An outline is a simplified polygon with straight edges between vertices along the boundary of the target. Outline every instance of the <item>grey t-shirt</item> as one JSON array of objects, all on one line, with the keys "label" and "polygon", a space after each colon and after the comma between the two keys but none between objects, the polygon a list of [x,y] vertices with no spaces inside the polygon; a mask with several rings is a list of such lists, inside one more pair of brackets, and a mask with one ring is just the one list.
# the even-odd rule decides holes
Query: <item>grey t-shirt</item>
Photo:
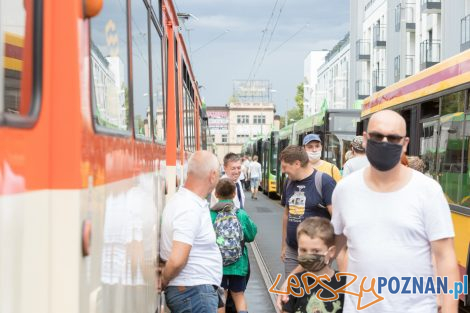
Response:
[{"label": "grey t-shirt", "polygon": [[369,162],[366,156],[367,155],[361,155],[353,158],[347,161],[344,165],[342,176],[344,177],[353,172],[363,168],[369,165]]}]

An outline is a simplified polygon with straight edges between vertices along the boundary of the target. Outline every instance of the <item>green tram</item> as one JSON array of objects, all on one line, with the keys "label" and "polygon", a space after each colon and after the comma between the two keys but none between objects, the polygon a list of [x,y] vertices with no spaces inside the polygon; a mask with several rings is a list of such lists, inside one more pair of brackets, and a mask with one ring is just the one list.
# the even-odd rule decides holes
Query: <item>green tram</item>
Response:
[{"label": "green tram", "polygon": [[258,156],[258,161],[261,165],[262,169],[262,177],[260,186],[264,193],[272,197],[276,195],[276,180],[278,169],[277,163],[278,149],[278,137],[279,131],[272,131],[267,135],[259,136],[248,140],[244,145],[242,149],[242,155]]},{"label": "green tram", "polygon": [[[322,154],[322,159],[334,164],[341,170],[345,161],[345,154],[350,148],[350,144],[356,133],[357,125],[360,120],[360,110],[331,109],[300,120],[284,128],[279,131],[279,137],[278,154],[286,147],[292,144],[301,145],[304,137],[308,134],[313,133],[319,134],[322,140],[323,149]],[[277,167],[278,176],[276,179],[276,191],[278,196],[281,196],[284,183],[284,176],[281,172],[280,167],[280,161]]]},{"label": "green tram", "polygon": [[342,168],[345,154],[350,147],[350,143],[352,139],[356,134],[356,128],[360,118],[360,110],[328,110],[305,118],[287,126],[278,131],[271,131],[268,135],[260,136],[249,140],[243,145],[242,152],[245,155],[258,155],[259,161],[262,166],[263,175],[261,186],[263,192],[271,197],[280,197],[282,193],[282,188],[284,184],[285,175],[282,174],[280,163],[278,157],[283,149],[289,145],[296,144],[301,144],[304,137],[310,133],[315,133],[319,134],[323,142],[323,149],[322,158],[327,161],[336,164],[338,168]]}]

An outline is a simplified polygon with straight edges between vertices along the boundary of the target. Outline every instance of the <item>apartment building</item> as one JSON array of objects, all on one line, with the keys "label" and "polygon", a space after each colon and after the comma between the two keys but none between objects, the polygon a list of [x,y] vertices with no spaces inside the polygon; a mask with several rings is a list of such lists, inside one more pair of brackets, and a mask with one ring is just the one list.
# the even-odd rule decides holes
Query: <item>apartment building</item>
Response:
[{"label": "apartment building", "polygon": [[350,22],[351,60],[349,88],[353,91],[351,101],[361,100],[395,82],[412,75],[460,52],[470,47],[470,0],[351,0]]}]

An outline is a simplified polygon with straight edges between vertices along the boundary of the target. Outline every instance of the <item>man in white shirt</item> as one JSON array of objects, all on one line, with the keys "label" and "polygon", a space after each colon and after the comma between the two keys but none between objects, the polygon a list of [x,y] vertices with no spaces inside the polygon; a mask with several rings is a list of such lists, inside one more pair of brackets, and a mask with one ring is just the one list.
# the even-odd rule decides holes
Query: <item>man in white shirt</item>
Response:
[{"label": "man in white shirt", "polygon": [[363,145],[363,136],[357,136],[352,139],[351,145],[353,157],[344,164],[342,176],[345,177],[353,172],[365,167],[369,165],[369,162],[365,153],[365,149]]},{"label": "man in white shirt", "polygon": [[[245,197],[244,190],[243,192],[243,187],[240,181],[241,169],[241,157],[237,154],[230,152],[224,156],[223,164],[225,173],[221,178],[229,178],[236,186],[236,194],[233,200],[234,205],[237,209],[240,208],[244,209]],[[213,207],[218,201],[215,195],[215,192],[212,192],[211,197],[211,207]]]},{"label": "man in white shirt", "polygon": [[250,183],[252,196],[251,194],[251,199],[257,199],[257,195],[262,175],[261,170],[261,165],[258,161],[258,157],[259,156],[255,155],[253,157],[253,161],[250,163],[249,168]]},{"label": "man in white shirt", "polygon": [[[448,277],[448,285],[452,287],[459,276],[453,241],[454,234],[449,207],[441,188],[437,182],[401,164],[400,159],[406,150],[409,140],[406,136],[406,122],[397,112],[385,110],[374,114],[370,119],[367,131],[363,133],[366,152],[370,165],[353,173],[339,183],[333,193],[333,211],[332,222],[337,236],[336,247],[340,252],[338,256],[339,269],[357,275],[359,283],[353,283],[347,290],[359,293],[360,281],[367,276],[365,287],[370,288],[372,277],[424,277],[424,281],[432,276]],[[438,312],[437,303],[435,294],[393,293],[383,287],[381,295],[385,299],[362,311],[365,312]],[[442,312],[449,313],[456,313],[458,304],[453,298],[452,294],[441,294]],[[343,313],[356,312],[359,298],[346,293]],[[378,299],[368,291],[360,301],[364,305]],[[434,269],[431,261],[434,256],[436,269]],[[347,246],[347,261],[345,251]]]},{"label": "man in white shirt", "polygon": [[217,245],[206,198],[216,186],[219,178],[219,163],[215,155],[207,151],[198,151],[191,156],[188,162],[188,175],[183,187],[173,196],[164,209],[162,220],[161,248],[160,257],[165,263],[161,275],[161,285],[165,292],[166,302],[172,313],[185,312],[206,312],[213,313],[217,312],[218,304],[217,287],[221,284],[223,267],[220,251]]}]

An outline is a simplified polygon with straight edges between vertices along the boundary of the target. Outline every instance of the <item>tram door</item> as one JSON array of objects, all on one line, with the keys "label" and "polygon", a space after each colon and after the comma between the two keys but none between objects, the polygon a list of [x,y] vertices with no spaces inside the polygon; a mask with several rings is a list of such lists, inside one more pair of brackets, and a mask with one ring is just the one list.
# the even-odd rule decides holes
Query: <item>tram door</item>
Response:
[{"label": "tram door", "polygon": [[[277,161],[276,182],[277,186],[276,190],[277,190],[279,196],[282,196],[284,182],[285,180],[285,175],[286,174],[282,173],[281,166],[280,158],[278,157]],[[286,139],[279,140],[278,152],[278,156],[280,156],[281,152],[289,145],[289,138],[284,138]]]},{"label": "tram door", "polygon": [[264,139],[262,145],[262,153],[263,157],[261,161],[262,171],[262,178],[261,176],[263,193],[267,194],[268,193],[269,183],[269,173],[270,165],[269,167],[270,151],[270,139]]}]

